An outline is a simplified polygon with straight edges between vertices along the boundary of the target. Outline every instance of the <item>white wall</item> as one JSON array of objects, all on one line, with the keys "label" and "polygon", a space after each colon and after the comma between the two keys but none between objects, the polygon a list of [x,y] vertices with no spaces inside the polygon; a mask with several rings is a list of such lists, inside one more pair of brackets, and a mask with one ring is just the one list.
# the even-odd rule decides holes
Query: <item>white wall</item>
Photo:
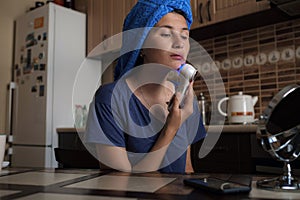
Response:
[{"label": "white wall", "polygon": [[6,123],[7,109],[6,111],[7,103],[7,92],[6,88],[11,79],[11,71],[13,63],[13,48],[14,26],[14,20],[19,16],[23,14],[28,11],[30,7],[34,7],[36,0],[0,0],[0,133],[5,132],[6,128]]}]

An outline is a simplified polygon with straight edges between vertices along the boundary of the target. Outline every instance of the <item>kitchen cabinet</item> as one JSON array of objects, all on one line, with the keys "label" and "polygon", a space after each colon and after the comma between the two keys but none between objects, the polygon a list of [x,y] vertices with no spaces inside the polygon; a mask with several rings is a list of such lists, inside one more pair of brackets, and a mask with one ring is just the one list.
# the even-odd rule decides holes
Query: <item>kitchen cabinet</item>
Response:
[{"label": "kitchen cabinet", "polygon": [[58,147],[54,149],[56,161],[58,162],[58,167],[61,168],[80,168],[99,169],[99,162],[86,148],[84,144],[83,144],[79,135],[85,130],[82,130],[74,128],[57,128],[58,140]]},{"label": "kitchen cabinet", "polygon": [[116,34],[121,33],[124,19],[132,7],[136,4],[137,0],[113,0],[109,1],[105,0],[88,0],[87,12],[88,20],[88,31],[87,35],[88,37],[87,48],[89,52],[95,48],[99,44],[104,41],[103,45],[101,50],[104,52],[110,50],[112,41],[106,40],[108,38]]},{"label": "kitchen cabinet", "polygon": [[[87,6],[88,26],[88,30],[87,37],[88,35],[87,48],[89,53],[90,51],[103,41],[112,36],[121,32],[124,19],[132,7],[136,4],[137,0],[113,0],[109,1],[105,0],[88,0]],[[193,23],[191,28],[194,29],[241,16],[267,9],[270,7],[268,0],[263,0],[259,1],[255,0],[191,0],[191,6],[193,14]],[[108,50],[111,44],[107,41],[103,46],[103,51]]]},{"label": "kitchen cabinet", "polygon": [[[199,153],[200,149],[210,149],[209,147],[201,146],[204,144],[203,141],[196,143],[191,146],[191,152],[192,162],[195,172],[232,173],[251,173],[255,172],[255,167],[254,162],[251,155],[251,135],[255,135],[255,132],[249,133],[226,132],[221,134],[217,142],[209,154],[203,158],[199,158]],[[215,134],[214,132],[209,134]]]},{"label": "kitchen cabinet", "polygon": [[220,22],[231,19],[239,17],[245,15],[261,11],[270,8],[269,1],[267,0],[263,0],[259,1],[255,0],[191,0],[191,4],[193,15],[193,19],[194,21],[191,28],[193,29]]},{"label": "kitchen cabinet", "polygon": [[270,8],[269,1],[265,0],[258,1],[256,0],[214,0],[214,9],[215,21],[217,22],[230,19],[241,16],[261,11]]},{"label": "kitchen cabinet", "polygon": [[[270,154],[263,150],[263,149],[256,137],[256,125],[225,125],[222,130],[222,132],[217,142],[209,153],[203,158],[199,158],[199,151],[210,149],[210,147],[204,144],[203,140],[200,141],[191,145],[191,158],[194,171],[200,173],[231,173],[235,174],[240,173],[267,173],[282,174],[283,162],[274,159]],[[300,157],[297,160],[291,163],[294,175],[300,175]],[[213,125],[208,133],[209,134],[217,134]],[[216,128],[219,129],[218,125],[215,125]],[[208,141],[208,145],[210,145]]]}]

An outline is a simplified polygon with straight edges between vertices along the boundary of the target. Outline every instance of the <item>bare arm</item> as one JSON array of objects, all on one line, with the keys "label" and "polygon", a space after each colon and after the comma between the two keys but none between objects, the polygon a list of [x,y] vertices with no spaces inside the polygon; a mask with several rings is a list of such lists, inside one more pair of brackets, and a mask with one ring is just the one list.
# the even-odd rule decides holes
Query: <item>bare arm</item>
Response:
[{"label": "bare arm", "polygon": [[191,160],[191,147],[189,146],[187,150],[186,165],[186,167],[185,172],[188,173],[193,173],[194,171]]},{"label": "bare arm", "polygon": [[161,133],[156,142],[149,153],[147,153],[143,159],[135,165],[131,167],[125,148],[106,145],[97,145],[97,152],[101,162],[107,166],[121,171],[132,172],[145,172],[154,171],[158,170],[165,155],[169,145],[172,141],[181,125],[190,115],[193,111],[193,88],[191,83],[187,96],[185,107],[182,109],[179,108],[179,101],[174,97],[174,104],[167,118],[166,123]]}]

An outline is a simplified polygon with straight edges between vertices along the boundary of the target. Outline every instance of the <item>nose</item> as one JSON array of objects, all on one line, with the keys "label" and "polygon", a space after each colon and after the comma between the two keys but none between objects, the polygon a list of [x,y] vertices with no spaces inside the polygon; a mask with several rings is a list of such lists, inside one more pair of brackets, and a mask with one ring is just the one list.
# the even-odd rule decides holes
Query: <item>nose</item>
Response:
[{"label": "nose", "polygon": [[178,34],[174,34],[173,37],[173,42],[172,47],[176,49],[180,49],[184,48],[184,41],[180,34],[176,33]]}]

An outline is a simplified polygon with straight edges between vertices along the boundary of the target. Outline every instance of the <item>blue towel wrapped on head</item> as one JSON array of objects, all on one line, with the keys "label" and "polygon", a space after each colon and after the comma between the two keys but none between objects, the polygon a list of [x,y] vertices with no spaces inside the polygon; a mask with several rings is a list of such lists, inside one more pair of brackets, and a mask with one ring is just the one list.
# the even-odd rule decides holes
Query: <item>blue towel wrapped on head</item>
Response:
[{"label": "blue towel wrapped on head", "polygon": [[[134,67],[142,46],[149,32],[162,17],[167,14],[175,10],[181,10],[185,15],[187,23],[189,30],[192,23],[192,14],[190,4],[190,0],[139,0],[127,16],[124,22],[123,31],[122,46],[118,63],[116,67],[114,76],[115,80],[117,80],[128,71]],[[132,30],[132,29],[142,28],[137,30]]]}]

